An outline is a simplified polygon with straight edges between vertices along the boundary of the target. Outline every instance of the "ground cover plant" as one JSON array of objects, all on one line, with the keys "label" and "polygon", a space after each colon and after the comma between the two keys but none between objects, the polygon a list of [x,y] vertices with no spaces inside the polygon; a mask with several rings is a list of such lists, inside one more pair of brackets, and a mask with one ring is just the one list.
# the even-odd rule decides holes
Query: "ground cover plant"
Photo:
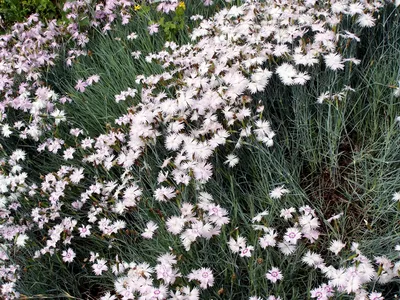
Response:
[{"label": "ground cover plant", "polygon": [[399,161],[400,31],[398,9],[394,3],[379,1],[147,1],[67,1],[64,7],[65,20],[43,23],[35,14],[0,37],[1,147],[2,155],[0,181],[1,294],[3,298],[106,299],[393,299],[399,294],[400,243],[399,228],[400,200]]}]

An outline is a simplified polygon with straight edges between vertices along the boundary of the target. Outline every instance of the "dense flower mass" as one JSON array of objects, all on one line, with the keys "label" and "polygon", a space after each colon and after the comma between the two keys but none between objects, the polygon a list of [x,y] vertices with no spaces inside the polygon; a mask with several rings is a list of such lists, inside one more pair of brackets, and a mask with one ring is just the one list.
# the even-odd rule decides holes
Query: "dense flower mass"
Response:
[{"label": "dense flower mass", "polygon": [[[269,250],[282,261],[294,256],[301,257],[299,263],[319,273],[324,283],[310,291],[310,298],[328,299],[337,293],[354,295],[358,299],[383,299],[382,293],[367,290],[367,283],[386,284],[399,276],[400,262],[381,256],[371,259],[363,255],[357,243],[335,238],[323,250],[314,245],[330,233],[342,213],[325,220],[318,211],[307,205],[276,210],[276,205],[284,205],[286,197],[294,197],[291,186],[275,183],[264,193],[272,208],[256,213],[254,207],[245,208],[249,229],[245,231],[233,213],[247,204],[225,207],[220,202],[222,196],[208,193],[208,183],[216,176],[219,157],[222,153],[222,166],[230,172],[242,164],[241,150],[255,143],[268,150],[273,149],[277,128],[264,115],[271,108],[255,100],[257,95],[267,92],[272,83],[292,89],[306,86],[313,78],[313,70],[318,67],[332,73],[344,71],[361,62],[345,48],[360,41],[360,37],[340,25],[342,21],[366,29],[374,26],[383,1],[269,1],[244,1],[239,7],[227,1],[213,17],[191,16],[200,23],[190,33],[190,43],[184,45],[169,40],[159,52],[143,54],[137,49],[128,49],[134,59],[160,66],[161,71],[150,75],[137,74],[132,79],[132,86],[114,95],[115,107],[129,102],[127,111],[105,126],[105,133],[92,136],[72,123],[65,107],[75,100],[69,94],[59,95],[42,79],[44,70],[54,65],[62,42],[67,39],[74,45],[66,52],[65,65],[71,67],[82,56],[90,56],[87,47],[91,30],[95,28],[105,36],[118,24],[127,25],[144,9],[135,0],[107,0],[100,3],[79,0],[66,2],[64,9],[68,23],[51,21],[44,25],[35,14],[23,23],[14,24],[10,33],[0,36],[0,134],[2,138],[0,184],[0,262],[1,292],[3,299],[18,299],[21,295],[17,287],[21,269],[16,258],[24,248],[33,254],[33,260],[56,258],[67,267],[80,267],[93,277],[114,278],[112,290],[102,292],[102,299],[200,299],[202,293],[217,287],[222,295],[225,289],[219,286],[223,276],[234,282],[241,266],[228,266],[226,270],[214,270],[211,261],[199,260],[190,271],[184,264],[205,254],[199,247],[219,240],[223,259],[236,259],[246,266],[262,265],[264,282],[278,286],[290,276],[284,267],[262,259]],[[159,247],[147,261],[130,261],[124,253],[112,254],[124,248],[126,236],[135,243],[155,242]],[[72,83],[74,92],[83,94],[105,83],[101,73],[81,77]],[[149,1],[159,13],[171,14],[179,8],[186,9],[184,1]],[[62,162],[56,169],[44,168],[35,172],[27,160],[38,156],[50,161],[55,157]],[[339,93],[319,91],[318,103],[343,100],[352,88],[345,85]],[[166,26],[163,19],[160,23],[151,22],[145,30],[154,40]],[[133,43],[141,37],[133,31],[126,38]],[[393,192],[392,201],[399,202],[400,192]],[[101,245],[96,250],[79,245]],[[203,5],[212,6],[214,1],[204,0]],[[138,97],[141,101],[134,105],[129,101]],[[81,24],[88,17],[88,30]],[[29,146],[19,149],[19,140]],[[235,271],[228,276],[228,267]],[[128,251],[133,258],[136,250]],[[324,257],[336,257],[333,262]],[[271,295],[267,299],[281,299]],[[397,86],[393,96],[399,94]],[[252,295],[250,299],[262,299]]]}]

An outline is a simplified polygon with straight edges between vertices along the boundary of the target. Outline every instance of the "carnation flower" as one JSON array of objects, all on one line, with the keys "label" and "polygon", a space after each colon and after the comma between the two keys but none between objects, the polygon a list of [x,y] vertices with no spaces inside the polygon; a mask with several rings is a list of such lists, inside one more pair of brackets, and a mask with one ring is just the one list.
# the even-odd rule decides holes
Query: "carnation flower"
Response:
[{"label": "carnation flower", "polygon": [[236,240],[231,237],[228,243],[230,250],[234,253],[238,253],[241,249],[246,248],[246,238],[239,236],[238,236]]},{"label": "carnation flower", "polygon": [[287,229],[285,234],[284,236],[284,240],[289,243],[295,245],[300,238],[302,237],[302,235],[299,229],[294,227]]},{"label": "carnation flower", "polygon": [[63,261],[66,262],[72,262],[76,256],[75,252],[70,248],[66,249],[68,250],[62,252]]},{"label": "carnation flower", "polygon": [[261,221],[263,217],[268,215],[270,213],[266,210],[258,214],[254,217],[252,219],[252,223],[259,222]]},{"label": "carnation flower", "polygon": [[328,249],[334,253],[336,254],[334,255],[338,255],[338,254],[345,246],[346,245],[339,240],[335,240],[331,242],[331,246]]},{"label": "carnation flower", "polygon": [[228,159],[223,163],[228,164],[228,166],[232,168],[233,167],[238,164],[239,160],[237,156],[233,154],[229,154],[226,158]]},{"label": "carnation flower", "polygon": [[150,221],[146,224],[146,228],[145,231],[140,235],[145,238],[150,239],[153,237],[155,229],[156,231],[158,227],[159,226],[152,221]]},{"label": "carnation flower", "polygon": [[282,209],[280,215],[280,217],[282,217],[286,220],[293,218],[293,217],[292,213],[296,212],[295,208],[292,207],[288,209]]},{"label": "carnation flower", "polygon": [[84,238],[90,235],[91,234],[90,230],[92,227],[91,225],[87,225],[85,226],[83,225],[79,228],[78,229],[80,233],[80,237],[83,237]]},{"label": "carnation flower", "polygon": [[268,271],[265,275],[267,279],[271,281],[272,283],[276,283],[278,280],[282,280],[283,278],[283,276],[281,272],[278,268],[274,267],[272,269]]},{"label": "carnation flower", "polygon": [[320,254],[314,253],[309,250],[303,257],[301,261],[305,263],[309,266],[313,267],[317,267],[323,264],[324,260],[322,258]]},{"label": "carnation flower", "polygon": [[362,14],[358,17],[357,22],[361,27],[373,27],[375,24],[375,19],[369,14]]},{"label": "carnation flower", "polygon": [[80,78],[77,82],[76,87],[75,85],[75,89],[81,92],[84,92],[86,88],[89,85],[86,82],[81,79]]},{"label": "carnation flower", "polygon": [[296,250],[296,246],[292,244],[285,242],[280,242],[282,243],[278,243],[278,247],[280,250],[284,255],[288,255],[292,254]]},{"label": "carnation flower", "polygon": [[374,292],[373,292],[369,294],[368,299],[371,300],[384,300],[384,296],[383,298],[382,293]]},{"label": "carnation flower", "polygon": [[332,70],[341,70],[344,68],[344,64],[342,62],[342,58],[340,54],[336,53],[332,53],[325,55],[324,58],[326,66]]},{"label": "carnation flower", "polygon": [[175,197],[176,195],[175,189],[172,187],[160,187],[162,188],[157,188],[154,193],[155,199],[161,202],[164,202],[171,199]]},{"label": "carnation flower", "polygon": [[400,192],[397,192],[393,194],[392,200],[395,201],[400,201]]},{"label": "carnation flower", "polygon": [[254,247],[252,246],[248,246],[244,248],[243,247],[240,251],[240,254],[238,254],[242,257],[251,257],[251,253],[254,249]]},{"label": "carnation flower", "polygon": [[95,275],[101,275],[103,272],[108,270],[108,267],[106,265],[106,260],[104,259],[97,259],[97,263],[92,265],[93,273],[94,271]]},{"label": "carnation flower", "polygon": [[28,241],[28,236],[25,234],[19,234],[16,240],[16,245],[19,247],[25,247],[26,243],[27,239]]},{"label": "carnation flower", "polygon": [[270,194],[269,194],[272,199],[279,199],[283,196],[282,195],[289,193],[290,191],[284,187],[284,185],[277,187],[270,192]]},{"label": "carnation flower", "polygon": [[263,236],[259,238],[259,242],[260,246],[264,249],[267,247],[272,246],[270,247],[275,247],[276,243],[277,232],[276,234],[273,229],[270,229],[268,233],[267,233]]},{"label": "carnation flower", "polygon": [[188,275],[188,277],[189,281],[196,280],[200,282],[200,287],[204,289],[205,289],[210,286],[213,286],[214,282],[214,277],[211,269],[207,268],[200,268],[202,269],[194,270]]},{"label": "carnation flower", "polygon": [[157,33],[159,30],[159,24],[155,23],[149,26],[148,27],[149,34],[152,35],[155,33]]}]

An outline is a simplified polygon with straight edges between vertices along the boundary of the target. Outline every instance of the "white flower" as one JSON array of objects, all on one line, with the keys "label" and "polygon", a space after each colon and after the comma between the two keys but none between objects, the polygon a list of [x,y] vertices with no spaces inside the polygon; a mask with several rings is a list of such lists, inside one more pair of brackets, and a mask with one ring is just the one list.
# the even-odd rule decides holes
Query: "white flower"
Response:
[{"label": "white flower", "polygon": [[393,194],[392,200],[395,201],[400,201],[400,192],[397,192]]},{"label": "white flower", "polygon": [[278,268],[274,267],[272,269],[268,271],[269,272],[265,274],[266,278],[272,282],[272,283],[276,283],[278,280],[282,280],[283,278],[283,276],[281,272]]},{"label": "white flower", "polygon": [[259,222],[261,221],[263,216],[266,216],[270,213],[266,210],[258,214],[254,217],[252,219],[252,223]]},{"label": "white flower", "polygon": [[26,154],[23,150],[19,149],[17,149],[12,153],[13,154],[9,157],[13,160],[17,162],[20,160],[24,161],[26,156]]},{"label": "white flower", "polygon": [[293,218],[293,217],[292,213],[296,212],[295,208],[291,207],[288,209],[282,209],[280,215],[280,217],[282,217],[286,220]]},{"label": "white flower", "polygon": [[236,240],[231,237],[228,243],[228,245],[230,249],[233,253],[237,253],[241,250],[240,249],[246,248],[246,238],[239,236],[238,235],[237,240]]},{"label": "white flower", "polygon": [[55,119],[55,125],[57,125],[62,121],[66,121],[65,112],[63,111],[61,111],[57,109],[51,113],[51,117],[52,115]]},{"label": "white flower", "polygon": [[375,24],[375,19],[369,14],[363,14],[358,17],[357,22],[361,27],[373,27]]},{"label": "white flower", "polygon": [[204,289],[205,289],[209,286],[213,286],[214,282],[214,277],[211,269],[207,268],[200,268],[202,269],[194,270],[187,276],[189,280],[189,281],[196,280],[200,282],[200,287]]},{"label": "white flower", "polygon": [[63,251],[62,254],[64,263],[65,262],[72,262],[76,256],[75,252],[70,248],[69,247],[67,251]]},{"label": "white flower", "polygon": [[328,249],[334,253],[336,254],[334,255],[338,255],[338,254],[345,246],[345,244],[339,240],[335,240],[331,242],[331,246]]},{"label": "white flower", "polygon": [[[393,96],[397,98],[400,97],[400,80],[398,83],[398,86],[395,90],[393,94]],[[399,119],[398,119],[399,117],[397,117],[396,120],[399,121]]]},{"label": "white flower", "polygon": [[73,159],[73,155],[76,150],[74,148],[70,147],[64,151],[63,157],[65,160],[72,159]]},{"label": "white flower", "polygon": [[97,263],[92,265],[93,270],[96,275],[101,275],[103,272],[108,270],[108,267],[106,265],[106,260],[104,259],[97,259]]},{"label": "white flower", "polygon": [[295,245],[297,242],[302,236],[302,235],[298,228],[293,227],[287,229],[286,232],[284,236],[284,240],[289,243]]},{"label": "white flower", "polygon": [[91,234],[90,230],[92,226],[90,225],[86,225],[88,226],[83,226],[79,228],[78,229],[80,233],[80,237],[84,237],[82,238],[89,236]]},{"label": "white flower", "polygon": [[28,240],[28,236],[25,234],[20,234],[19,236],[18,234],[18,238],[17,236],[16,242],[15,242],[18,247],[25,247],[26,241]]},{"label": "white flower", "polygon": [[11,129],[10,131],[10,126],[7,124],[6,124],[2,126],[2,135],[5,137],[10,137],[10,136],[12,133]]},{"label": "white flower", "polygon": [[322,264],[324,262],[322,258],[319,254],[308,251],[304,256],[302,259],[302,262],[306,263],[308,266],[317,267]]},{"label": "white flower", "polygon": [[254,247],[252,246],[248,246],[246,247],[241,249],[240,254],[241,257],[251,257],[251,253],[254,249]]},{"label": "white flower", "polygon": [[178,234],[183,230],[185,223],[185,219],[181,218],[182,217],[172,216],[174,217],[170,217],[166,222],[167,230],[173,234],[177,235]]},{"label": "white flower", "polygon": [[332,53],[325,55],[324,58],[326,66],[332,70],[341,70],[344,68],[344,64],[342,62],[342,58],[340,54],[336,53]]},{"label": "white flower", "polygon": [[282,243],[278,243],[278,247],[283,254],[285,255],[289,255],[295,252],[296,248],[296,246],[285,242],[280,242]]},{"label": "white flower", "polygon": [[290,191],[284,187],[284,185],[277,187],[270,192],[270,194],[269,194],[272,199],[279,199],[283,196],[282,195],[289,193]]},{"label": "white flower", "polygon": [[226,156],[227,160],[223,163],[228,164],[228,166],[232,168],[233,167],[238,164],[239,160],[237,156],[233,154],[230,154]]},{"label": "white flower", "polygon": [[264,235],[265,236],[259,238],[259,242],[260,246],[264,249],[269,246],[274,247],[275,247],[276,243],[277,232],[276,234],[273,229],[270,229],[270,231]]},{"label": "white flower", "polygon": [[158,229],[158,225],[153,222],[154,221],[149,221],[146,225],[146,227],[145,231],[140,235],[145,238],[150,239],[153,237],[154,233],[154,231]]}]

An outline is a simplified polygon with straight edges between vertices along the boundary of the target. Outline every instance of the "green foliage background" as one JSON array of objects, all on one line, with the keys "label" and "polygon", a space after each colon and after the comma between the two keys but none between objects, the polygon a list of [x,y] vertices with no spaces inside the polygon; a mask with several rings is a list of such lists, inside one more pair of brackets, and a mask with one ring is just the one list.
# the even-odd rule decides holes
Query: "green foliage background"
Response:
[{"label": "green foliage background", "polygon": [[3,30],[12,25],[13,23],[22,21],[31,14],[38,13],[42,20],[52,20],[50,19],[58,18],[62,16],[62,10],[65,0],[0,0],[0,7],[1,25]]}]

